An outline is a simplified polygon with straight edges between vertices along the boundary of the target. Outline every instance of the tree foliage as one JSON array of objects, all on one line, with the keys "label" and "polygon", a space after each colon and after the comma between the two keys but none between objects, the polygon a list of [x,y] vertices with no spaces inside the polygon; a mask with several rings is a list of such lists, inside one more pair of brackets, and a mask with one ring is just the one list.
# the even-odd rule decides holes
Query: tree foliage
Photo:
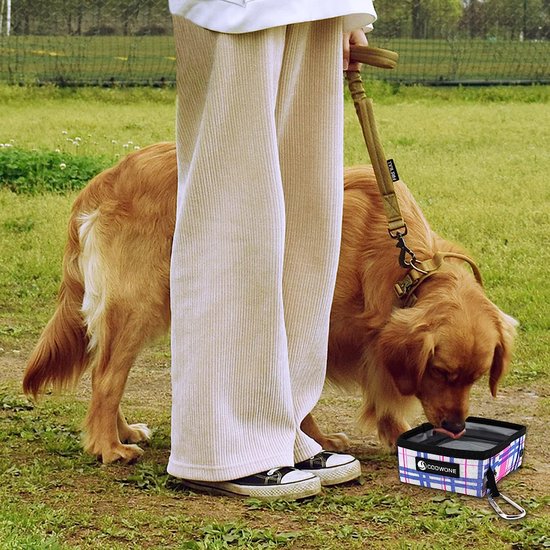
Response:
[{"label": "tree foliage", "polygon": [[[522,39],[550,39],[550,0],[376,0],[375,5],[380,18],[375,24],[376,35],[389,38],[403,37],[421,39],[452,39],[456,37]],[[18,0],[12,4],[12,33],[18,35],[40,34],[47,35],[74,35],[117,34],[122,35],[171,33],[171,24],[167,0]]]},{"label": "tree foliage", "polygon": [[430,38],[438,38],[451,39],[458,36],[476,38],[537,39],[550,38],[550,0],[376,0],[375,4],[379,18],[375,25],[377,35],[389,38],[402,37],[423,39]]}]

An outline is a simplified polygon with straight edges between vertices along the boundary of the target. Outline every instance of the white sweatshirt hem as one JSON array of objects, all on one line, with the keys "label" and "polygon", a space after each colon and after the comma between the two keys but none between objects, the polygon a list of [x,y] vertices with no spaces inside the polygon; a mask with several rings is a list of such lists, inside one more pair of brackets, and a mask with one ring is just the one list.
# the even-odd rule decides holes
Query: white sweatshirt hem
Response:
[{"label": "white sweatshirt hem", "polygon": [[376,19],[376,14],[371,0],[344,0],[325,2],[317,0],[242,0],[169,0],[171,14],[183,17],[204,28],[214,31],[228,33],[239,33],[252,32],[264,29],[309,21],[343,17],[343,31],[349,31],[360,28],[370,29],[372,24]]}]

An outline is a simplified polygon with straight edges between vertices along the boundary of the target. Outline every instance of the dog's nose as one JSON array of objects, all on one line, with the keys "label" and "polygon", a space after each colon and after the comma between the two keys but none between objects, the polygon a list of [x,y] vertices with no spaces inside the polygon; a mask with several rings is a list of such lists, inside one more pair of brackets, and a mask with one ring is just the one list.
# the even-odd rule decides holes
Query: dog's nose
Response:
[{"label": "dog's nose", "polygon": [[442,423],[442,428],[454,434],[458,434],[464,431],[466,425],[462,422],[456,422],[445,420]]}]

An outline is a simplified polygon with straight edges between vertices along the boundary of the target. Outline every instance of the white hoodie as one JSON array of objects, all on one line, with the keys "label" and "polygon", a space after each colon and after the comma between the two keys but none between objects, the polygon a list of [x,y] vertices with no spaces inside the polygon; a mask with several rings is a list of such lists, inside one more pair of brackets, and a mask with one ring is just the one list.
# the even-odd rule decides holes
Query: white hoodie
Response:
[{"label": "white hoodie", "polygon": [[376,15],[373,5],[372,0],[169,0],[169,6],[172,14],[185,17],[196,24],[210,30],[228,33],[242,33],[295,23],[344,16],[344,31],[367,27],[375,21]]}]

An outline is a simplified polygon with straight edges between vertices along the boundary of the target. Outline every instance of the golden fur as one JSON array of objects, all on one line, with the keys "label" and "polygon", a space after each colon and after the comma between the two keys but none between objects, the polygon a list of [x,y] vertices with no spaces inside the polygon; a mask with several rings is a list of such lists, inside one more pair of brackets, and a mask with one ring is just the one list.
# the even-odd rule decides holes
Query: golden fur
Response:
[{"label": "golden fur", "polygon": [[[457,434],[467,415],[470,387],[483,375],[488,373],[492,394],[509,363],[515,323],[490,301],[467,268],[455,260],[446,261],[444,268],[421,285],[413,308],[401,309],[393,292],[393,284],[406,274],[397,262],[398,250],[388,235],[383,209],[371,167],[364,166],[345,170],[345,200],[342,247],[330,327],[328,379],[345,388],[359,387],[363,394],[361,421],[375,425],[381,440],[392,447],[398,435],[408,428],[405,418],[408,407],[419,399],[430,422]],[[169,269],[177,183],[175,147],[173,143],[160,143],[131,154],[93,179],[77,197],[72,210],[57,309],[42,334],[28,363],[23,383],[24,392],[35,397],[50,384],[57,390],[73,386],[88,366],[92,369],[92,396],[85,424],[85,449],[106,462],[137,459],[143,451],[135,444],[150,437],[145,424],[128,425],[119,406],[130,368],[145,343],[169,329]],[[439,251],[462,251],[433,232],[406,186],[399,183],[397,190],[403,214],[409,229],[407,243],[421,261]],[[309,414],[301,427],[327,449],[343,450],[347,441],[342,435],[323,435]]]}]

